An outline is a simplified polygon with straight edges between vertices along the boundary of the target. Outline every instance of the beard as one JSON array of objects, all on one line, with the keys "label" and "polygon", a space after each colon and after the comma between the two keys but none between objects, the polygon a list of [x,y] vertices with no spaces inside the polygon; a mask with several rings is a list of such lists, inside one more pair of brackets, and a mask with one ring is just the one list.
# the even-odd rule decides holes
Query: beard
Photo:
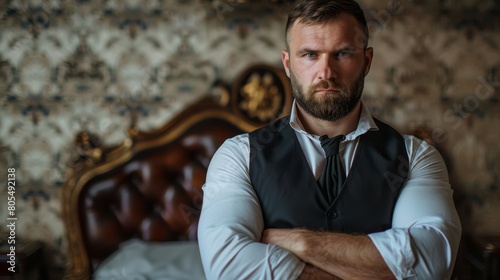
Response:
[{"label": "beard", "polygon": [[[309,114],[316,118],[329,121],[336,121],[343,118],[353,111],[360,100],[364,86],[364,72],[362,71],[349,87],[333,79],[327,80],[323,80],[307,88],[307,92],[304,94],[304,87],[297,79],[290,68],[290,77],[292,89],[292,93],[298,104]],[[319,96],[315,95],[316,91],[321,89],[335,90],[339,91],[334,94],[326,94]]]}]

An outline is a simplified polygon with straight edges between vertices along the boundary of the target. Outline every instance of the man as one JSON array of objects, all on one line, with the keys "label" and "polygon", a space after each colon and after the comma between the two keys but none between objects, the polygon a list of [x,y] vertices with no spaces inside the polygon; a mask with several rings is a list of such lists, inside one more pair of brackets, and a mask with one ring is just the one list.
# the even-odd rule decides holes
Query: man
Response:
[{"label": "man", "polygon": [[[446,168],[441,157],[433,147],[412,136],[401,135],[385,124],[373,119],[361,98],[365,77],[369,72],[374,50],[368,46],[368,30],[365,18],[358,4],[351,0],[307,0],[299,3],[290,13],[286,29],[286,50],[282,51],[283,65],[291,81],[294,98],[291,115],[249,134],[240,135],[226,141],[213,157],[204,186],[204,201],[199,226],[200,249],[206,274],[211,279],[449,279],[451,275],[460,240],[461,226],[454,206]],[[326,146],[336,147],[338,151],[330,152]]]}]

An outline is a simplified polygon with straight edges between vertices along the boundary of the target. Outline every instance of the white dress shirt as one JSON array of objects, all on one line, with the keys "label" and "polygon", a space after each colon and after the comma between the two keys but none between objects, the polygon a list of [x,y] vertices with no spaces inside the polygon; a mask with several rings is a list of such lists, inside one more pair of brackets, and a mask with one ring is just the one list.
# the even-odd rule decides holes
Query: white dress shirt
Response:
[{"label": "white dress shirt", "polygon": [[[250,150],[248,134],[242,134],[225,141],[213,157],[208,170],[204,188],[204,200],[198,230],[199,246],[207,279],[296,279],[306,265],[293,254],[275,245],[260,243],[262,233],[264,229],[263,217],[259,202],[249,177],[249,156]],[[413,136],[403,135],[409,160],[409,174],[395,206],[392,222],[392,228],[382,232],[368,234],[397,279],[450,279],[457,252],[461,233],[461,226],[453,201],[453,191],[449,185],[446,167],[439,153],[427,143]],[[295,100],[291,110],[290,125],[294,130],[310,168],[317,180],[322,173],[326,160],[318,135],[312,135],[305,131],[297,115]],[[347,177],[351,168],[361,135],[369,131],[378,129],[366,105],[362,101],[362,108],[357,128],[346,136],[346,140],[340,144],[340,153]]]}]

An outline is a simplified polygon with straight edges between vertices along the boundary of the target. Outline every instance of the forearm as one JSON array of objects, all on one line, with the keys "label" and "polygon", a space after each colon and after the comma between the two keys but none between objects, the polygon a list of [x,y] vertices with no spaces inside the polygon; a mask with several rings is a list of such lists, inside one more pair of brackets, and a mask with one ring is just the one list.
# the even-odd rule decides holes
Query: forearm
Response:
[{"label": "forearm", "polygon": [[365,235],[352,235],[336,233],[323,232],[303,231],[300,236],[302,247],[297,256],[304,261],[344,279],[394,279],[394,277],[381,255],[369,237]]},{"label": "forearm", "polygon": [[354,235],[326,232],[319,232],[300,229],[289,230],[285,229],[269,229],[264,232],[263,238],[263,242],[268,243],[275,244],[293,253],[303,261],[340,278],[345,279],[394,279],[394,277],[381,255],[369,237],[365,235]]}]

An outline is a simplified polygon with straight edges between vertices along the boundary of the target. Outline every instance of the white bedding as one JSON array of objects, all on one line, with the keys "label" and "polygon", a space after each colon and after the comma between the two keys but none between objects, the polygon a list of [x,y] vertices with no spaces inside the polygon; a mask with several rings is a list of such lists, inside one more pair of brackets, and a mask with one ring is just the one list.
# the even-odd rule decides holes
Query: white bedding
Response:
[{"label": "white bedding", "polygon": [[94,274],[93,279],[102,280],[167,280],[202,280],[206,279],[203,269],[197,242],[189,241],[165,242],[146,242],[141,240],[133,239],[121,244],[120,248],[106,259],[98,268]]}]

